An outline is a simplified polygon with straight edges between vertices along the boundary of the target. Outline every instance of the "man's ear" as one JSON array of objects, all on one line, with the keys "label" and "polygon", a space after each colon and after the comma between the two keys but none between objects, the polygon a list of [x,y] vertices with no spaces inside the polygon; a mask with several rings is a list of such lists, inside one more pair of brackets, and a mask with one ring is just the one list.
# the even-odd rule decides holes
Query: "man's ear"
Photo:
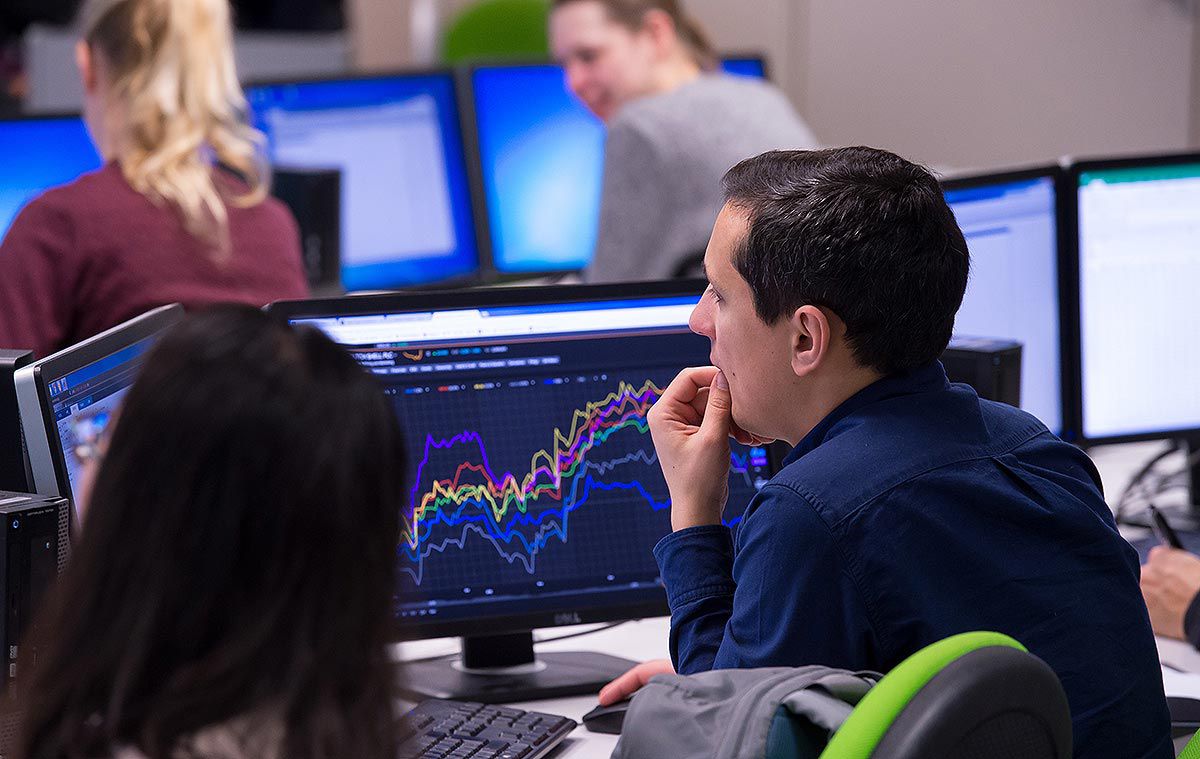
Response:
[{"label": "man's ear", "polygon": [[86,41],[80,40],[76,43],[74,51],[76,64],[79,71],[81,81],[85,92],[92,92],[97,86],[95,64],[92,52]]},{"label": "man's ear", "polygon": [[833,331],[830,316],[822,309],[813,305],[806,305],[796,309],[789,319],[792,335],[792,349],[791,362],[794,373],[801,377],[806,376],[819,367],[829,354],[832,345]]}]

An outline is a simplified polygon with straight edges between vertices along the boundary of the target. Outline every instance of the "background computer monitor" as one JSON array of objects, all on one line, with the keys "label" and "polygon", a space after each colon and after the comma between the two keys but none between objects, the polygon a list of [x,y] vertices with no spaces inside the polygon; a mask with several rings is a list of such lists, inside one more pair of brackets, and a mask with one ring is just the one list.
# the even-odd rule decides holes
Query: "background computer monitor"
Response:
[{"label": "background computer monitor", "polygon": [[478,271],[478,248],[471,194],[464,155],[455,78],[450,70],[383,76],[254,84],[246,90],[256,125],[267,134],[269,154],[274,164],[296,168],[335,168],[341,171],[341,267],[343,284],[347,290],[383,289],[467,277]]},{"label": "background computer monitor", "polygon": [[[709,341],[688,331],[687,320],[703,289],[697,282],[621,286],[544,287],[401,296],[377,296],[276,304],[271,309],[293,323],[312,324],[329,334],[381,379],[407,437],[411,494],[402,507],[406,533],[398,549],[397,615],[403,637],[464,636],[464,661],[473,668],[533,661],[530,630],[540,627],[629,619],[666,614],[665,594],[651,548],[670,531],[669,497],[646,425],[646,411],[682,367],[708,364]],[[624,670],[628,662],[571,654],[561,661],[548,654],[546,671],[513,680],[466,677],[443,662],[406,667],[407,687],[420,694],[507,701],[591,691]],[[766,449],[734,446],[726,522],[736,524],[745,505],[772,473]]]},{"label": "background computer monitor", "polygon": [[[563,69],[555,64],[481,65],[470,70],[474,125],[489,230],[492,268],[500,275],[525,276],[580,270],[590,263],[597,235],[604,155],[605,126],[567,89]],[[766,77],[766,65],[760,56],[738,55],[725,62],[726,70],[739,75]]]},{"label": "background computer monitor", "polygon": [[102,162],[93,145],[82,119],[75,115],[0,120],[0,240],[4,236],[18,212],[29,200],[48,189],[71,181],[86,172],[99,168]]},{"label": "background computer monitor", "polygon": [[955,335],[1016,340],[1022,344],[1021,407],[1038,417],[1051,430],[1061,435],[1070,426],[1064,423],[1064,379],[1061,328],[1062,317],[1059,204],[1060,168],[1049,166],[1020,171],[963,176],[942,182],[946,197],[965,236],[971,256],[971,272],[965,297],[955,319]]},{"label": "background computer monitor", "polygon": [[769,75],[765,56],[757,53],[749,53],[745,54],[726,54],[721,61],[722,68],[726,73],[760,79],[768,79]]},{"label": "background computer monitor", "polygon": [[183,308],[177,304],[158,308],[18,370],[16,376],[16,389],[23,433],[25,437],[34,491],[40,494],[66,497],[76,504],[82,465],[74,451],[84,430],[106,425],[133,383],[145,354],[163,331],[183,317]]},{"label": "background computer monitor", "polygon": [[1078,334],[1074,345],[1080,374],[1078,403],[1083,441],[1092,443],[1161,438],[1200,439],[1200,343],[1193,328],[1197,321],[1197,286],[1200,281],[1200,153],[1109,160],[1081,161],[1068,171],[1077,225],[1075,274],[1078,279]]}]

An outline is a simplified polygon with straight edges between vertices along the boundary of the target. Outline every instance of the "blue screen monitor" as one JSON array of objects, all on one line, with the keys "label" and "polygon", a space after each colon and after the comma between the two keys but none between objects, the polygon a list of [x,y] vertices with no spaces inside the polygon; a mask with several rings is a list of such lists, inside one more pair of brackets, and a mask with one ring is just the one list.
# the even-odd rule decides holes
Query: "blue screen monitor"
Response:
[{"label": "blue screen monitor", "polygon": [[[670,531],[668,493],[647,427],[646,413],[681,368],[708,363],[709,341],[689,331],[687,320],[703,286],[683,281],[619,286],[508,288],[433,294],[387,295],[272,304],[270,310],[296,324],[309,324],[326,332],[379,378],[407,437],[409,494],[401,505],[402,537],[397,552],[396,614],[402,637],[462,636],[477,638],[550,626],[636,618],[665,614],[665,595],[651,548]],[[725,522],[737,525],[748,502],[772,474],[767,450],[733,444]],[[441,674],[420,669],[410,679],[421,688],[437,681]]]},{"label": "blue screen monitor", "polygon": [[[533,65],[492,65],[473,68],[471,79],[478,144],[494,267],[501,275],[531,275],[580,270],[590,262],[597,238],[603,168],[605,128],[567,88],[563,69],[555,64]],[[765,78],[763,59],[747,56],[728,59],[723,66],[728,73]]]},{"label": "blue screen monitor", "polygon": [[768,79],[766,62],[764,57],[760,55],[737,55],[724,57],[722,61],[722,68],[726,73],[760,79]]},{"label": "blue screen monitor", "polygon": [[[1175,437],[1187,440],[1192,451],[1200,447],[1200,344],[1193,329],[1197,321],[1197,288],[1200,283],[1200,153],[1078,162],[1070,168],[1069,188],[1075,196],[1077,213],[1078,350],[1081,432],[1085,442],[1096,443]],[[1192,503],[1200,503],[1200,467],[1192,473]]]},{"label": "blue screen monitor", "polygon": [[1059,170],[1053,166],[1026,171],[965,177],[944,182],[945,195],[965,236],[971,256],[971,272],[966,294],[953,326],[956,335],[1012,339],[1022,343],[1021,405],[1057,434],[1064,433],[1062,346],[1061,334],[1058,201]]},{"label": "blue screen monitor", "polygon": [[101,162],[82,120],[74,115],[10,120],[0,120],[0,240],[4,236],[20,209],[32,198],[50,188],[70,182],[82,174],[100,168]]},{"label": "blue screen monitor", "polygon": [[364,78],[261,84],[246,88],[256,125],[267,135],[270,158],[276,167],[335,168],[342,172],[341,233],[342,283],[347,290],[381,289],[429,283],[472,275],[478,268],[477,242],[453,74],[449,71]]}]

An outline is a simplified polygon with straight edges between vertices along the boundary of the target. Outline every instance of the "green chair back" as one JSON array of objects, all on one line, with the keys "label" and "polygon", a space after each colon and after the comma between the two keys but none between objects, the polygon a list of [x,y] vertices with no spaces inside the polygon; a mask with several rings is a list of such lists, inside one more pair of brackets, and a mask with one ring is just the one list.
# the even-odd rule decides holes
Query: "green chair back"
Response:
[{"label": "green chair back", "polygon": [[509,59],[540,60],[549,58],[548,30],[549,0],[485,0],[465,10],[450,24],[443,37],[442,56],[445,63],[453,65],[474,61],[491,61]]}]

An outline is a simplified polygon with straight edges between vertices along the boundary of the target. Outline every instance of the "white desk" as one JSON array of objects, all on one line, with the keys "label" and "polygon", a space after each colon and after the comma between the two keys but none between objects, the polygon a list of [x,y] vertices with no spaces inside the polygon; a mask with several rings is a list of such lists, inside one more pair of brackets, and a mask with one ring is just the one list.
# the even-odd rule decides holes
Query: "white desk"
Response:
[{"label": "white desk", "polygon": [[[583,637],[540,644],[538,651],[596,651],[640,661],[668,657],[668,619],[660,618],[629,623]],[[1162,443],[1142,443],[1125,446],[1116,446],[1095,450],[1093,457],[1104,481],[1106,495],[1111,506],[1140,465],[1162,447]],[[556,759],[607,759],[616,745],[617,737],[591,733],[581,726],[577,728],[552,756]],[[583,716],[597,704],[594,695],[513,704],[519,708],[563,715],[581,722]],[[1162,661],[1180,670],[1200,673],[1200,653],[1186,643],[1159,638],[1157,642]],[[412,658],[456,652],[458,648],[458,640],[442,640],[400,644],[397,654],[401,658]],[[546,637],[589,629],[585,626],[544,631]],[[1184,738],[1176,742],[1176,751],[1181,750],[1188,740]],[[1164,462],[1164,468],[1171,468],[1171,462]]]}]

